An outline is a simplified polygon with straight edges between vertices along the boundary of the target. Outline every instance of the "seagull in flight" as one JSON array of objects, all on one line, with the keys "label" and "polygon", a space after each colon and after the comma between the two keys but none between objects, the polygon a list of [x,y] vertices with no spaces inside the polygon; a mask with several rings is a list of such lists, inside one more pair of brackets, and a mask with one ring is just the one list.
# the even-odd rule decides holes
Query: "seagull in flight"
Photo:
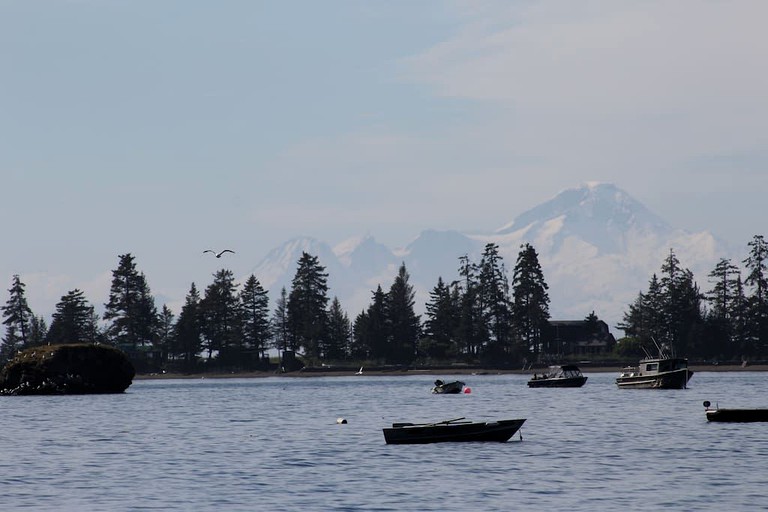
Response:
[{"label": "seagull in flight", "polygon": [[209,249],[204,251],[203,250],[203,254],[210,252],[210,253],[214,254],[216,258],[221,258],[221,256],[225,253],[233,253],[234,255],[234,251],[227,249],[220,251],[222,252],[217,253],[214,251]]}]

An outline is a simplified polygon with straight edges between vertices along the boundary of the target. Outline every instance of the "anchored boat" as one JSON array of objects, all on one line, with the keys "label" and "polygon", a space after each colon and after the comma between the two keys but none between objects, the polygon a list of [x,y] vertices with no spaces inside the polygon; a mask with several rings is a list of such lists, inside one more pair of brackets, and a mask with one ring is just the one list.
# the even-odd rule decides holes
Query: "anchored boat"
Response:
[{"label": "anchored boat", "polygon": [[651,357],[646,353],[647,357],[640,360],[638,366],[624,368],[616,381],[617,387],[622,388],[649,389],[684,389],[694,372],[688,368],[688,359],[670,356],[657,346],[659,353],[658,357]]},{"label": "anchored boat", "polygon": [[461,381],[445,382],[439,379],[435,380],[435,385],[430,391],[435,394],[456,394],[461,393],[465,385],[465,383]]},{"label": "anchored boat", "polygon": [[399,423],[393,423],[391,428],[384,428],[383,433],[387,444],[421,444],[441,442],[506,442],[518,431],[526,419],[516,419],[481,422],[462,421],[464,417],[427,424]]},{"label": "anchored boat", "polygon": [[764,422],[768,421],[768,409],[764,408],[730,409],[721,409],[716,405],[714,409],[710,408],[711,403],[708,401],[704,401],[705,413],[708,421],[717,422]]},{"label": "anchored boat", "polygon": [[588,377],[584,376],[576,365],[562,365],[558,366],[550,366],[547,372],[541,375],[535,374],[527,383],[528,387],[536,388],[541,387],[582,387],[586,382]]}]

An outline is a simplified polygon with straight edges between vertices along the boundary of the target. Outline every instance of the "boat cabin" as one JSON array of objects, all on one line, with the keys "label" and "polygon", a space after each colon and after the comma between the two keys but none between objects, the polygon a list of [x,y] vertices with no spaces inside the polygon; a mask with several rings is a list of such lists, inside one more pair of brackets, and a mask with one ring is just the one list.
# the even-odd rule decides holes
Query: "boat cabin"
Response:
[{"label": "boat cabin", "polygon": [[627,368],[631,371],[633,371],[640,375],[649,374],[653,374],[673,371],[687,368],[688,364],[686,359],[678,358],[671,358],[667,359],[648,359],[640,361],[639,367],[633,367]]},{"label": "boat cabin", "polygon": [[539,379],[568,378],[581,377],[582,374],[579,368],[575,365],[563,365],[559,366],[550,366],[547,371],[547,372],[541,375],[535,374],[534,376],[534,380]]}]

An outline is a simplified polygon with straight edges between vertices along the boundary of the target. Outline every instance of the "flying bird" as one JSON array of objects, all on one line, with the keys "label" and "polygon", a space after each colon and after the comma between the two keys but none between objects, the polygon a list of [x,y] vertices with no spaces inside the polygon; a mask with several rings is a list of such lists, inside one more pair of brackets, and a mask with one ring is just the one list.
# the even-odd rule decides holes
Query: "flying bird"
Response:
[{"label": "flying bird", "polygon": [[234,255],[234,251],[227,249],[225,249],[218,253],[212,250],[207,250],[203,251],[203,254],[210,252],[210,253],[214,254],[216,258],[220,258],[224,253],[233,253]]}]

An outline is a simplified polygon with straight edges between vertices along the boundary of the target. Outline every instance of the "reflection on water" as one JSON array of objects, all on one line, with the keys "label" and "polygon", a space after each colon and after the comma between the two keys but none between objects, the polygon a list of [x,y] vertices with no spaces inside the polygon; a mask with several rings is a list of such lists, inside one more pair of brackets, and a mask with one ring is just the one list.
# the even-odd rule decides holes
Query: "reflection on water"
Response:
[{"label": "reflection on water", "polygon": [[[729,407],[768,407],[765,391],[768,373],[696,373],[687,390],[618,390],[612,373],[592,373],[583,389],[529,389],[526,376],[508,375],[457,376],[473,389],[471,394],[431,395],[434,375],[196,380],[145,380],[135,382],[124,395],[53,397],[0,397],[1,415],[0,490],[4,510],[517,510],[525,508],[571,510],[632,509],[659,510],[747,509],[768,502],[763,466],[768,450],[767,424],[709,424],[704,417],[703,399]],[[381,428],[397,421],[423,422],[462,417],[474,420],[528,418],[520,434],[507,443],[385,445]],[[340,416],[349,420],[345,426],[335,423]]]}]

